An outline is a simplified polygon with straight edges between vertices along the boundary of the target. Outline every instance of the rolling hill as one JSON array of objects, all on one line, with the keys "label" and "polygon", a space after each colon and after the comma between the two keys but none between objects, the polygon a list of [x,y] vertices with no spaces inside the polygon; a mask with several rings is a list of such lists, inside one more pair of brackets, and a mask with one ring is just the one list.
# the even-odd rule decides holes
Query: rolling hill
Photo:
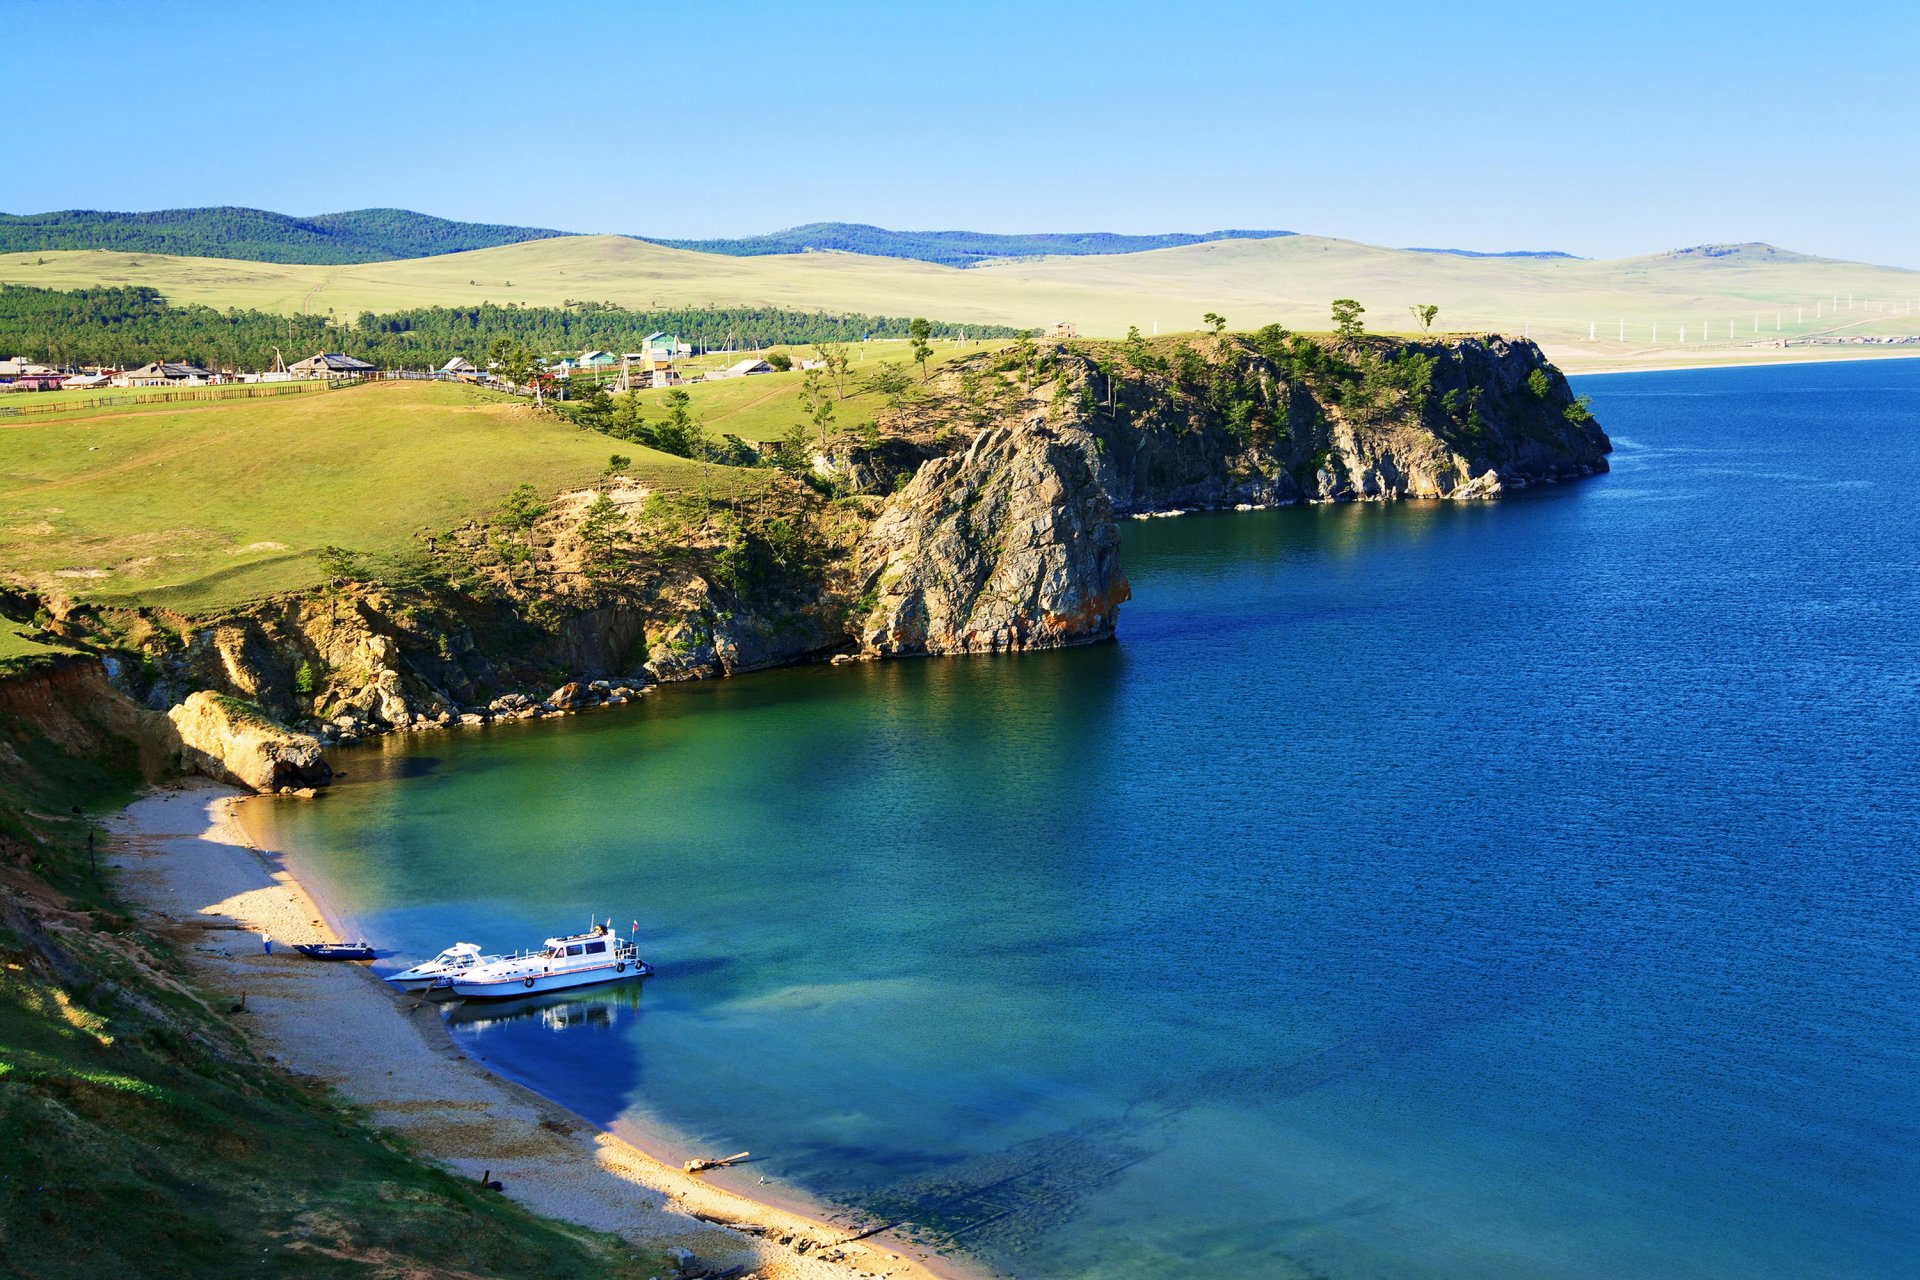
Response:
[{"label": "rolling hill", "polygon": [[381,208],[299,217],[240,207],[215,207],[132,213],[74,210],[28,215],[0,214],[0,252],[99,249],[285,263],[340,264],[431,256],[570,234],[548,229],[457,222],[400,209]]},{"label": "rolling hill", "polygon": [[559,305],[568,300],[610,301],[636,310],[677,306],[770,306],[885,315],[920,315],[955,323],[1042,327],[1064,319],[1093,336],[1194,329],[1209,310],[1244,329],[1275,321],[1299,329],[1325,329],[1332,298],[1358,298],[1370,329],[1401,332],[1411,327],[1410,305],[1437,304],[1439,329],[1527,333],[1568,368],[1726,357],[1784,337],[1912,334],[1920,331],[1920,272],[1819,258],[1760,245],[1713,245],[1613,260],[1431,254],[1298,234],[1260,240],[1222,240],[1135,253],[1000,260],[962,269],[904,259],[840,253],[734,256],[698,253],[612,235],[555,238],[422,258],[323,267],[99,250],[0,255],[0,281],[67,289],[96,284],[149,284],[175,302],[354,318],[361,312],[482,302]]}]

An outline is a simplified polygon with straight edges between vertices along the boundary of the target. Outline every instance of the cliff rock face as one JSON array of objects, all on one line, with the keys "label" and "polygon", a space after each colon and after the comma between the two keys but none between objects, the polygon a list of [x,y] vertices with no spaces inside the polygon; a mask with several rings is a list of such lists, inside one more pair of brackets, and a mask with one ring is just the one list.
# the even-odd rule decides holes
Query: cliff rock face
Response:
[{"label": "cliff rock face", "polygon": [[1097,443],[1080,427],[1053,428],[1038,420],[986,430],[963,453],[929,461],[885,508],[859,547],[857,571],[867,608],[855,624],[861,648],[878,655],[945,654],[1052,647],[1109,637],[1129,588],[1118,561],[1119,536],[1105,488],[1098,481]]},{"label": "cliff rock face", "polygon": [[217,780],[242,785],[264,792],[325,785],[332,776],[317,739],[289,731],[246,704],[208,690],[200,690],[167,712],[179,738],[183,766]]},{"label": "cliff rock face", "polygon": [[[1218,362],[1232,377],[1221,386],[1183,388],[1171,379],[1104,375],[1090,370],[1081,375],[1095,394],[1088,425],[1104,444],[1101,480],[1119,513],[1286,503],[1416,498],[1481,499],[1529,484],[1567,480],[1606,471],[1610,441],[1578,407],[1564,378],[1530,342],[1491,337],[1401,343],[1361,342],[1346,356],[1373,376],[1343,377],[1343,368],[1305,379],[1255,349],[1231,348]],[[1418,392],[1413,359],[1426,364],[1425,386]]]}]

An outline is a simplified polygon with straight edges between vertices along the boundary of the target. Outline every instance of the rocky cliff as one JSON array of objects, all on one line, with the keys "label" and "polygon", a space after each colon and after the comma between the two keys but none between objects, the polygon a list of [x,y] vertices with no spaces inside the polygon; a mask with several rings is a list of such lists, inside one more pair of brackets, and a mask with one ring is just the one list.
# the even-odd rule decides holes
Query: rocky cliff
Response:
[{"label": "rocky cliff", "polygon": [[[402,577],[353,572],[327,590],[274,599],[208,619],[143,611],[129,619],[71,610],[55,624],[107,650],[117,683],[154,711],[174,708],[174,750],[187,765],[266,789],[324,782],[319,746],[376,732],[552,714],[639,696],[650,683],[730,674],[838,654],[884,657],[1059,647],[1111,637],[1128,594],[1116,517],[1172,510],[1355,500],[1474,499],[1605,471],[1610,442],[1534,345],[1494,336],[1416,341],[1308,338],[1271,328],[1249,335],[1090,344],[1024,344],[950,365],[872,428],[827,442],[808,471],[753,469],[729,493],[652,494],[624,479],[535,503],[511,526],[480,519],[429,540],[430,559]],[[280,724],[305,725],[312,739],[287,734]]]},{"label": "rocky cliff", "polygon": [[1095,439],[1080,423],[1051,426],[1042,415],[1017,424],[997,426],[975,437],[963,452],[927,462],[886,506],[859,545],[858,576],[867,607],[855,625],[858,644],[875,655],[939,654],[1054,647],[1110,636],[1129,588],[1119,563],[1119,537]]}]

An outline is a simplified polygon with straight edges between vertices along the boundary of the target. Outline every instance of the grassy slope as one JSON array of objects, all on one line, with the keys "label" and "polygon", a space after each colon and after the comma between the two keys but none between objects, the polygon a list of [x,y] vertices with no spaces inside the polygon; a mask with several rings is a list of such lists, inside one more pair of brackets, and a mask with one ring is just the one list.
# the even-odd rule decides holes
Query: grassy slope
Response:
[{"label": "grassy slope", "polygon": [[[798,370],[683,386],[691,398],[693,412],[710,434],[733,434],[750,441],[774,441],[805,420],[801,402],[804,374]],[[885,407],[879,397],[859,389],[863,379],[885,363],[903,366],[918,376],[905,341],[879,340],[849,347],[853,362],[846,382],[847,398],[836,401],[833,430],[842,430],[878,417]],[[1006,346],[1004,341],[935,342],[930,370],[959,357]],[[638,392],[646,416],[652,420],[665,416],[661,403],[664,390]],[[797,359],[811,356],[811,348],[784,348]],[[708,363],[724,367],[729,360],[716,356]]]},{"label": "grassy slope", "polygon": [[65,651],[30,638],[22,633],[26,628],[5,618],[0,618],[0,678],[35,665]]},{"label": "grassy slope", "polygon": [[[1772,336],[1773,311],[1785,308],[1785,333],[1833,330],[1834,317],[1814,318],[1815,302],[1833,297],[1920,302],[1920,272],[1780,254],[1660,255],[1597,262],[1565,259],[1474,259],[1374,247],[1310,235],[1262,241],[1226,241],[1127,255],[1059,257],[962,269],[841,253],[725,258],[615,237],[571,237],[423,259],[334,267],[295,266],[96,252],[0,255],[0,280],[64,288],[100,283],[150,283],[176,301],[353,315],[362,310],[482,301],[557,304],[568,298],[615,301],[632,307],[678,304],[768,305],[938,317],[946,321],[1040,326],[1068,318],[1088,334],[1117,336],[1131,324],[1167,332],[1195,327],[1206,310],[1220,311],[1238,328],[1276,321],[1298,328],[1325,328],[1331,298],[1352,295],[1369,307],[1369,326],[1387,332],[1407,328],[1409,304],[1437,302],[1443,329],[1529,331],[1563,361],[1668,354],[1685,323],[1693,350],[1745,350],[1756,310],[1762,313],[1762,338]],[[1920,331],[1920,316],[1843,310],[1837,322],[1849,332],[1902,333]],[[1709,321],[1718,335],[1703,349],[1700,331]],[[1588,321],[1600,326],[1601,341],[1586,343]],[[1663,332],[1658,349],[1648,342],[1654,322]],[[1725,337],[1729,320],[1743,328],[1735,341]],[[1628,320],[1628,341],[1617,341],[1619,319]]]},{"label": "grassy slope", "polygon": [[0,988],[0,1275],[43,1278],[115,1275],[163,1277],[426,1275],[655,1274],[615,1242],[534,1218],[501,1197],[414,1161],[326,1095],[258,1062],[223,1020],[183,986],[161,947],[135,933],[120,906],[89,872],[85,841],[98,813],[123,803],[139,780],[132,746],[79,700],[60,697],[36,713],[0,695]]},{"label": "grassy slope", "polygon": [[407,556],[420,530],[442,531],[497,507],[505,494],[523,480],[546,492],[588,484],[615,450],[635,458],[634,474],[659,486],[696,484],[696,464],[572,428],[496,394],[443,384],[391,383],[281,400],[119,409],[0,427],[0,574],[107,603],[141,602],[189,609],[309,586],[321,577],[312,552],[329,543],[380,556]]}]

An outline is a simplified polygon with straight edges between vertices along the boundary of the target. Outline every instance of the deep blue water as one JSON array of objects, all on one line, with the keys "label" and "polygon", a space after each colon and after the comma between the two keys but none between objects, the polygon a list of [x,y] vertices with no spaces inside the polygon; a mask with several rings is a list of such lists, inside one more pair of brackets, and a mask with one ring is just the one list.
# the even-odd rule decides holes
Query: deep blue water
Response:
[{"label": "deep blue water", "polygon": [[459,936],[512,947],[601,913],[637,921],[660,975],[637,990],[454,1024],[462,1044],[604,1124],[633,1119],[685,1134],[684,1149],[764,1154],[741,1178],[941,1223],[998,1268],[1027,1277],[1881,1277],[1920,1273],[1920,874],[1920,361],[1575,379],[1617,444],[1612,475],[1487,503],[1310,508],[1129,523],[1123,556],[1135,589],[1116,644],[1056,654],[803,669],[663,692],[636,710],[399,743],[342,757],[351,777],[321,804],[273,807],[274,834],[321,872],[331,901],[385,948],[427,953]]}]

